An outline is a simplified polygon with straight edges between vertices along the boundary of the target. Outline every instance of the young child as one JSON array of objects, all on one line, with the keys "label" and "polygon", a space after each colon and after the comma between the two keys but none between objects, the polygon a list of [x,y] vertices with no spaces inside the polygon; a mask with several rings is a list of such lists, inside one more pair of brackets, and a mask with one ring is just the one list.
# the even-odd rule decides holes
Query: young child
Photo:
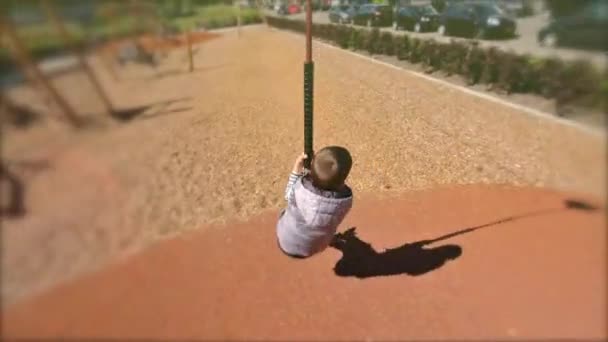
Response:
[{"label": "young child", "polygon": [[352,207],[353,196],[351,189],[344,183],[352,167],[352,159],[350,153],[345,148],[337,146],[328,146],[317,152],[311,162],[310,171],[304,169],[303,164],[307,156],[303,154],[297,158],[285,191],[287,206],[281,213],[277,226],[277,235],[279,247],[285,254],[297,258],[306,258],[322,251],[330,244],[337,228]]}]

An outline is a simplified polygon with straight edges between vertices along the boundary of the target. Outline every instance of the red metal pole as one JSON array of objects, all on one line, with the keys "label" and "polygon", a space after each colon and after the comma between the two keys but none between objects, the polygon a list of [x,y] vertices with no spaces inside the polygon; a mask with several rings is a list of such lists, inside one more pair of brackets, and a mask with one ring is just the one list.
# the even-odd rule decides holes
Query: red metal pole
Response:
[{"label": "red metal pole", "polygon": [[306,3],[306,60],[304,60],[308,63],[312,61],[312,2],[311,0],[307,0]]}]

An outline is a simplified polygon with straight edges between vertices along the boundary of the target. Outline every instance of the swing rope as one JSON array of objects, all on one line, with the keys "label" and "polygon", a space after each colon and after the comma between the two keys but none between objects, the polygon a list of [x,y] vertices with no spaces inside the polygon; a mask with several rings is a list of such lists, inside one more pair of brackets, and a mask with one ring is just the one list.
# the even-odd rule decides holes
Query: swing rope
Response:
[{"label": "swing rope", "polygon": [[308,157],[304,162],[304,166],[308,169],[310,169],[310,164],[314,153],[313,146],[313,84],[314,64],[312,60],[312,7],[311,0],[307,0],[306,7],[306,57],[304,65],[304,150]]}]

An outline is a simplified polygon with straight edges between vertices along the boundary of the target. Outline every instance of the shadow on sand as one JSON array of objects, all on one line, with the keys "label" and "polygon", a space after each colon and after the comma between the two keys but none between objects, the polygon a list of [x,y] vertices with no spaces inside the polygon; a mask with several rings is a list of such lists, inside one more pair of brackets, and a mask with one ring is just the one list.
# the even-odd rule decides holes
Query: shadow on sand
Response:
[{"label": "shadow on sand", "polygon": [[33,108],[13,101],[6,96],[0,94],[0,116],[4,122],[16,128],[21,129],[27,128],[39,120],[41,116],[41,114],[35,111]]},{"label": "shadow on sand", "polygon": [[353,276],[359,278],[405,274],[413,276],[421,275],[440,267],[447,261],[457,259],[462,253],[461,247],[456,245],[446,245],[429,248],[424,248],[428,241],[419,241],[405,244],[393,249],[388,249],[379,253],[369,244],[356,236],[356,228],[353,227],[342,233],[336,234],[331,246],[341,251],[343,255],[333,268],[337,276]]},{"label": "shadow on sand", "polygon": [[[3,192],[7,191],[7,194],[2,196],[2,202],[0,202],[0,217],[12,218],[16,218],[24,216],[26,212],[24,202],[24,198],[25,186],[21,179],[7,168],[4,163],[0,163],[0,182],[2,185],[0,188]],[[8,202],[4,204],[4,198],[8,198]]]},{"label": "shadow on sand", "polygon": [[161,115],[180,112],[190,109],[192,107],[186,107],[168,110],[167,108],[173,104],[176,103],[189,100],[191,98],[185,97],[187,98],[181,98],[170,100],[162,101],[146,105],[128,108],[119,109],[115,109],[111,114],[114,119],[121,122],[129,122],[139,117],[144,118],[148,118]]},{"label": "shadow on sand", "polygon": [[0,217],[10,219],[22,218],[27,212],[25,206],[25,198],[26,186],[23,178],[28,174],[34,174],[48,169],[51,167],[48,161],[44,160],[26,161],[15,161],[9,162],[13,167],[21,170],[18,175],[10,170],[6,161],[0,159]]},{"label": "shadow on sand", "polygon": [[190,74],[202,72],[207,72],[229,67],[230,65],[223,64],[219,65],[202,67],[194,67],[194,70],[191,72],[184,69],[170,70],[159,72],[150,78],[152,80],[156,79],[160,79],[170,77]]},{"label": "shadow on sand", "polygon": [[360,239],[356,234],[356,227],[351,228],[344,232],[336,234],[330,246],[342,252],[342,258],[335,264],[334,273],[339,276],[353,276],[359,278],[405,274],[412,276],[422,275],[443,266],[447,261],[457,259],[462,253],[462,249],[459,245],[450,244],[433,247],[425,247],[431,244],[460,235],[470,233],[477,230],[516,220],[568,210],[585,211],[589,212],[599,210],[596,206],[580,201],[568,199],[564,201],[563,207],[547,209],[509,217],[482,225],[463,229],[429,240],[423,240],[405,244],[399,247],[378,252],[368,243]]}]

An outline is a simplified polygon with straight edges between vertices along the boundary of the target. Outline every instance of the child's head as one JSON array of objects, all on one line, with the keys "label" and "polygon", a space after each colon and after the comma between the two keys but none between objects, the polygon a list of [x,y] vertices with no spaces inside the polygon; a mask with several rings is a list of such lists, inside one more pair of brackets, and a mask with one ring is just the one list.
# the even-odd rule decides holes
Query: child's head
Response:
[{"label": "child's head", "polygon": [[352,159],[350,153],[344,147],[336,146],[329,146],[320,150],[315,154],[311,163],[311,175],[313,184],[319,188],[326,190],[338,190],[344,183],[350,172],[352,165]]}]

